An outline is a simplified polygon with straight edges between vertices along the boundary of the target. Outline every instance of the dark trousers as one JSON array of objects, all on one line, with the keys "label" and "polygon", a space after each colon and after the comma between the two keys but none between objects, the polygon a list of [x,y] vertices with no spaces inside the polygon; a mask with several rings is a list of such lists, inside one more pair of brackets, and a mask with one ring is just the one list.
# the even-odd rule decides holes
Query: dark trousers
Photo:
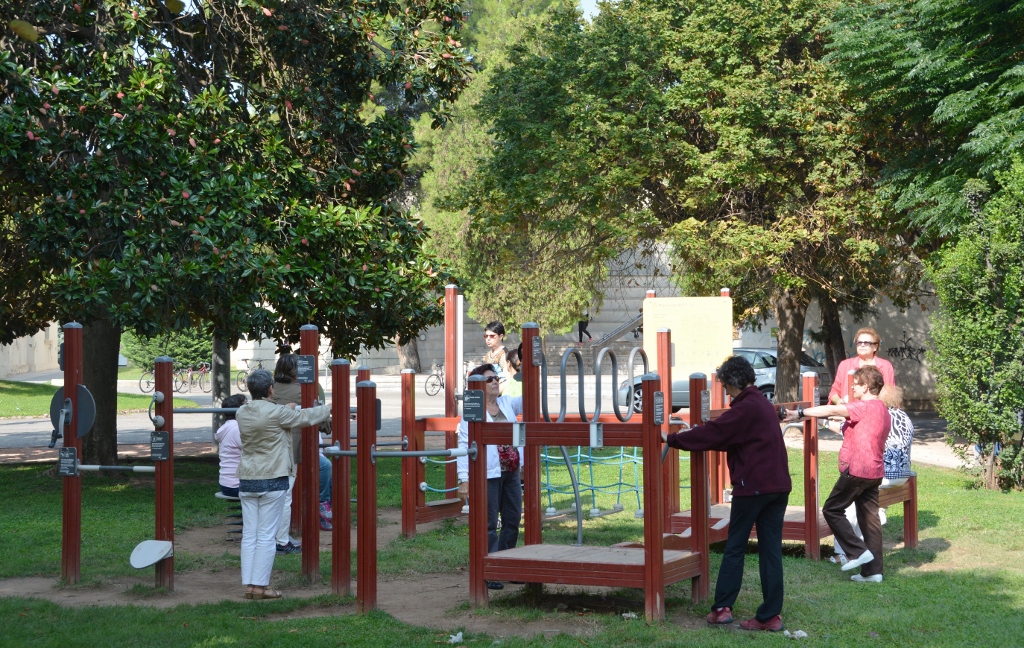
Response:
[{"label": "dark trousers", "polygon": [[587,321],[579,321],[578,324],[579,342],[582,343],[583,341],[583,336],[586,335],[589,341],[593,339],[591,335],[588,330],[589,320]]},{"label": "dark trousers", "polygon": [[[851,559],[858,557],[866,550],[872,551],[874,559],[861,567],[861,575],[868,576],[883,573],[883,548],[881,524],[878,513],[878,489],[882,479],[867,479],[856,477],[844,472],[840,476],[822,508],[824,518],[838,541]],[[855,505],[858,523],[863,534],[863,540],[855,533],[844,513],[851,503]]]},{"label": "dark trousers", "polygon": [[744,562],[751,530],[756,524],[760,577],[763,601],[755,615],[758,620],[765,622],[781,613],[784,596],[782,556],[782,533],[784,517],[789,497],[789,492],[750,496],[734,496],[732,501],[728,536],[716,586],[714,608],[733,607],[742,585]]},{"label": "dark trousers", "polygon": [[[517,543],[522,510],[522,488],[520,470],[514,471],[503,471],[500,477],[487,479],[488,493],[488,553],[514,548]],[[497,531],[497,521],[500,513],[502,525],[500,535]]]}]

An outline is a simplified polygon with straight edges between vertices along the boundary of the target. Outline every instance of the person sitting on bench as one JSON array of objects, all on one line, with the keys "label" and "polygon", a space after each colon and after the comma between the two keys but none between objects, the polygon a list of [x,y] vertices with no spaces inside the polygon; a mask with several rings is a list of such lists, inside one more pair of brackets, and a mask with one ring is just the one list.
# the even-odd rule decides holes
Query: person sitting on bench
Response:
[{"label": "person sitting on bench", "polygon": [[[221,493],[228,497],[239,498],[239,481],[236,474],[242,452],[241,442],[235,412],[224,414],[226,420],[215,433],[214,438],[218,445],[219,465],[219,482]],[[238,408],[247,403],[246,395],[236,394],[224,399],[221,404],[221,408]]]}]

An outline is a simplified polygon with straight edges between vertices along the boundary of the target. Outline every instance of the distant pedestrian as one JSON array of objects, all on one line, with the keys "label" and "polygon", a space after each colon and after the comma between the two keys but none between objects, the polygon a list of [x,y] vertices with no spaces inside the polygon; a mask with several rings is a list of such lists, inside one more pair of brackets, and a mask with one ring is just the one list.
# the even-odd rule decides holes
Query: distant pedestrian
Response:
[{"label": "distant pedestrian", "polygon": [[583,340],[583,336],[586,335],[589,341],[593,341],[593,337],[588,330],[588,326],[591,319],[588,311],[584,311],[582,318],[578,322],[579,345],[582,346]]},{"label": "distant pedestrian", "polygon": [[[229,497],[239,497],[239,481],[237,475],[237,471],[242,452],[241,442],[235,412],[224,413],[225,423],[219,427],[214,436],[215,440],[218,445],[219,465],[219,482],[221,493]],[[247,402],[246,396],[242,394],[235,394],[224,399],[221,404],[221,408],[239,408]]]}]

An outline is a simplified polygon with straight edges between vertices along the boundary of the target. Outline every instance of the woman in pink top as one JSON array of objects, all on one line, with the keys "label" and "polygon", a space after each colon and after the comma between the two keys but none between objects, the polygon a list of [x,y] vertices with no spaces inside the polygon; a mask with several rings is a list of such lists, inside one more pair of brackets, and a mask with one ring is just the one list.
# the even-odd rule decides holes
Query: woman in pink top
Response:
[{"label": "woman in pink top", "polygon": [[833,384],[828,397],[828,403],[837,404],[847,401],[850,384],[850,373],[855,371],[865,366],[874,366],[881,374],[885,385],[895,385],[894,372],[892,365],[888,360],[876,356],[880,341],[878,333],[872,328],[860,328],[854,336],[857,356],[844,360],[839,364]]}]

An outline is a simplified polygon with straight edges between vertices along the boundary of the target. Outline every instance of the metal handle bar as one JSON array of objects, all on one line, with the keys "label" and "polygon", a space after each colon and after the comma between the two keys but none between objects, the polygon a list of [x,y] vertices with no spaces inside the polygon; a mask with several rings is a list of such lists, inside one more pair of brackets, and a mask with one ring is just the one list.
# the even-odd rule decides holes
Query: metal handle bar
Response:
[{"label": "metal handle bar", "polygon": [[107,471],[129,472],[138,473],[155,473],[155,466],[118,466],[88,465],[80,464],[76,467],[80,471],[88,471],[92,472]]}]

